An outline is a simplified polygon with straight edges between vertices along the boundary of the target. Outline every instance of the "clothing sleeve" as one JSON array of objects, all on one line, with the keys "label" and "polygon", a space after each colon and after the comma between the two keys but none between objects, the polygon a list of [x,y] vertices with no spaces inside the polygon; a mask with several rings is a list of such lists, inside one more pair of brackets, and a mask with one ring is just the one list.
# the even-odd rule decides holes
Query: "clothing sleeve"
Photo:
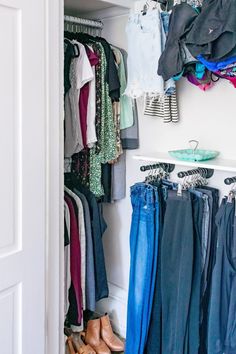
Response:
[{"label": "clothing sleeve", "polygon": [[79,45],[80,52],[80,56],[79,59],[77,63],[77,87],[78,91],[80,89],[87,83],[94,79],[94,74],[89,60],[84,46],[81,43],[77,42],[75,43]]},{"label": "clothing sleeve", "polygon": [[64,187],[66,192],[75,200],[78,210],[77,220],[79,228],[80,243],[81,251],[81,283],[82,291],[83,305],[83,309],[87,308],[86,307],[86,298],[85,289],[86,269],[86,240],[85,227],[84,212],[83,205],[79,197],[74,193],[66,187]]}]

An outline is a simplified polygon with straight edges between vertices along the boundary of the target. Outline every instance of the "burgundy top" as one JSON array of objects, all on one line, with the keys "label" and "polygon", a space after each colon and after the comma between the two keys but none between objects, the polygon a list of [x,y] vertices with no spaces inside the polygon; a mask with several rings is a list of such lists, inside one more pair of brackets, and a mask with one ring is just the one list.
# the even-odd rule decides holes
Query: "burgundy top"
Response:
[{"label": "burgundy top", "polygon": [[[90,83],[88,82],[82,87],[80,91],[79,104],[80,119],[82,135],[83,143],[84,147],[88,146],[87,145],[87,117],[88,103],[89,95]],[[97,55],[91,50],[86,46],[86,52],[91,66],[95,66],[99,63],[99,59]]]},{"label": "burgundy top", "polygon": [[81,281],[81,252],[79,234],[77,219],[78,220],[76,216],[72,200],[69,196],[65,195],[65,200],[69,208],[70,216],[70,265],[71,279],[74,287],[76,299],[78,314],[78,323],[81,323],[83,307]]}]

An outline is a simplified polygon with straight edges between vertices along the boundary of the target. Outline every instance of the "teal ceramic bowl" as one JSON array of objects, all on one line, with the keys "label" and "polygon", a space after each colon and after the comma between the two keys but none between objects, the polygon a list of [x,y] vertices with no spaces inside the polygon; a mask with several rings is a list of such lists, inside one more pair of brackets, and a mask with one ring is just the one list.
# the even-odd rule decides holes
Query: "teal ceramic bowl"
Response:
[{"label": "teal ceramic bowl", "polygon": [[179,150],[169,151],[169,154],[173,157],[180,160],[193,162],[198,161],[205,161],[215,159],[218,155],[219,157],[219,152],[217,151],[206,150],[196,149],[195,151],[192,149],[186,149],[182,150]]}]

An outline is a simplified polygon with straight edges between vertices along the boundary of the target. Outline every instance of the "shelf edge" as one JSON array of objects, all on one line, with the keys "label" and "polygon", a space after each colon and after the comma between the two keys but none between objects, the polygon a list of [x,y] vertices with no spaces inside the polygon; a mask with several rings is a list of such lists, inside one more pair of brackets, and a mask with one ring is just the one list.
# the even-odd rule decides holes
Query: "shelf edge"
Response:
[{"label": "shelf edge", "polygon": [[[181,166],[192,167],[202,167],[209,168],[220,171],[235,172],[236,172],[236,161],[232,160],[222,159],[217,159],[204,162],[193,162],[178,160],[172,158],[167,156],[160,156],[157,155],[156,157],[152,156],[144,155],[135,155],[134,154],[133,159],[141,161],[158,162],[163,162],[170,163]],[[231,165],[231,161],[232,162],[234,166]]]}]

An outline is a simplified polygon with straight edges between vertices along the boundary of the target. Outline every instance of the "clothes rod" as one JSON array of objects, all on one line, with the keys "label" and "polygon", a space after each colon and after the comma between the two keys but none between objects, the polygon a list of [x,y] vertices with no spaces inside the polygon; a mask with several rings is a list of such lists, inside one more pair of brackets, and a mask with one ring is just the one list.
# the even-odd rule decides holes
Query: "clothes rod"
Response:
[{"label": "clothes rod", "polygon": [[69,16],[64,16],[64,21],[70,23],[75,24],[79,24],[85,26],[94,28],[103,29],[103,25],[102,21],[98,20],[90,20],[77,17]]},{"label": "clothes rod", "polygon": [[178,177],[181,178],[182,178],[194,175],[199,174],[204,177],[208,179],[212,177],[214,173],[214,170],[212,169],[205,168],[199,167],[199,168],[191,170],[186,171],[182,171],[178,173]]},{"label": "clothes rod", "polygon": [[167,172],[171,173],[172,172],[174,171],[175,167],[175,165],[174,164],[164,163],[157,163],[157,164],[141,166],[140,169],[140,171],[144,172],[157,169],[160,168],[161,168]]},{"label": "clothes rod", "polygon": [[236,183],[236,176],[234,177],[230,177],[225,179],[224,182],[226,185],[230,185],[234,183]]}]

